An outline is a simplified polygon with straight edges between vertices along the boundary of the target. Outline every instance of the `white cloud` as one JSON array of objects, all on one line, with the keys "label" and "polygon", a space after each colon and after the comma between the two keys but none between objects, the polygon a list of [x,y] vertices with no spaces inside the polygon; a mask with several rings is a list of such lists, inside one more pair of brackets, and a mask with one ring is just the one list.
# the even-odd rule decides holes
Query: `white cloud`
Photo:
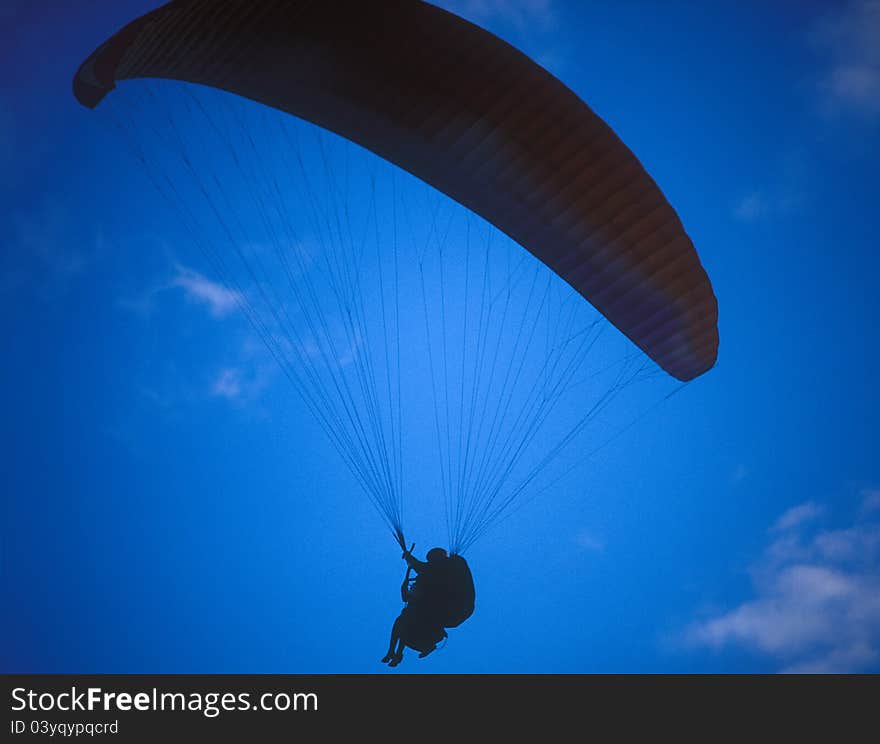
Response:
[{"label": "white cloud", "polygon": [[209,388],[210,396],[222,398],[232,403],[242,404],[255,402],[269,385],[274,373],[274,366],[263,360],[250,359],[242,361],[240,366],[227,366],[220,369],[212,379]]},{"label": "white cloud", "polygon": [[177,275],[172,279],[171,285],[183,289],[188,299],[194,302],[206,305],[213,316],[219,318],[227,315],[236,309],[241,298],[239,293],[229,289],[197,272],[182,265],[177,265]]},{"label": "white cloud", "polygon": [[234,363],[209,372],[178,369],[175,364],[169,363],[153,373],[148,380],[137,384],[136,388],[141,398],[166,413],[174,415],[182,409],[200,405],[208,399],[221,399],[239,409],[247,408],[249,412],[259,415],[265,415],[260,399],[262,394],[270,386],[276,370],[268,360],[261,358],[253,358],[244,351],[242,356]]},{"label": "white cloud", "polygon": [[814,502],[807,502],[791,508],[782,514],[776,521],[771,529],[777,531],[790,530],[804,523],[815,519],[823,513],[823,508]]},{"label": "white cloud", "polygon": [[[831,529],[821,529],[816,524],[817,517],[828,512],[828,508],[814,502],[807,502],[784,512],[771,528],[772,540],[752,571],[754,595],[731,610],[694,623],[685,632],[689,643],[714,649],[743,648],[758,652],[777,660],[781,672],[854,672],[876,669],[880,659],[880,521],[866,518],[864,507],[851,523]],[[869,501],[874,492],[868,492],[863,501]]]},{"label": "white cloud", "polygon": [[816,45],[828,55],[828,69],[819,83],[827,104],[834,109],[858,110],[872,115],[880,114],[880,0],[855,0],[842,6],[835,12],[824,17],[814,30],[813,39]]},{"label": "white cloud", "polygon": [[195,304],[206,307],[212,316],[219,319],[225,317],[238,309],[240,300],[244,299],[242,295],[208,278],[199,272],[179,263],[175,263],[175,272],[171,278],[151,286],[141,287],[136,291],[119,296],[116,301],[119,307],[140,316],[149,317],[157,307],[157,302],[162,294],[172,290],[182,290],[187,300]]},{"label": "white cloud", "polygon": [[234,368],[224,368],[219,373],[215,379],[211,387],[212,395],[232,399],[238,398],[242,393],[241,370]]}]

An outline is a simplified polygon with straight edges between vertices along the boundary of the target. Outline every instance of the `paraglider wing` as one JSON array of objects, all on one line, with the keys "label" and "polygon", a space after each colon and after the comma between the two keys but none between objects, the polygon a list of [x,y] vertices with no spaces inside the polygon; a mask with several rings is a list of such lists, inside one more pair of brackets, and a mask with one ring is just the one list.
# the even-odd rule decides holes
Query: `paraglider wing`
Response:
[{"label": "paraglider wing", "polygon": [[168,78],[220,88],[290,113],[348,138],[418,177],[486,219],[549,266],[674,378],[689,380],[712,368],[717,354],[717,304],[708,278],[676,213],[634,155],[584,102],[544,69],[497,37],[454,15],[418,0],[390,0],[380,3],[347,0],[176,0],[138,19],[107,41],[84,62],[74,79],[74,93],[83,105],[95,107],[120,79]]}]

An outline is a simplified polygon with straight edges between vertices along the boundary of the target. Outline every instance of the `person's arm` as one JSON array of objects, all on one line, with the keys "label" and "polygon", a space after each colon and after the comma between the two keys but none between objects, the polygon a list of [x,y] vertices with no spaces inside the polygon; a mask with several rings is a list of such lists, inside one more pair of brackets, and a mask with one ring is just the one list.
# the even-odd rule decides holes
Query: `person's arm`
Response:
[{"label": "person's arm", "polygon": [[405,576],[401,586],[401,598],[404,603],[409,603],[409,588],[410,574],[411,570],[408,568]]},{"label": "person's arm", "polygon": [[428,563],[419,560],[414,557],[411,552],[405,551],[402,556],[407,563],[409,567],[417,573],[421,573],[428,565]]}]

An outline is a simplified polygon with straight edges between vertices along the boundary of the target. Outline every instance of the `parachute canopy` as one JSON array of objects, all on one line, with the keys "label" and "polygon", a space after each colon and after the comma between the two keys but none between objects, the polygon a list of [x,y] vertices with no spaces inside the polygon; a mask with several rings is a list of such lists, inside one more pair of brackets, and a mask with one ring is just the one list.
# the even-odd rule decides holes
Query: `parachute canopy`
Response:
[{"label": "parachute canopy", "polygon": [[417,0],[386,0],[381,3],[344,0],[176,0],[130,23],[96,50],[80,68],[74,79],[74,94],[83,105],[95,108],[120,79],[168,78],[222,89],[298,116],[353,141],[420,178],[479,215],[527,249],[562,278],[669,374],[685,382],[712,368],[718,351],[717,306],[711,284],[675,211],[630,150],[588,106],[552,75],[502,40],[459,17]]}]

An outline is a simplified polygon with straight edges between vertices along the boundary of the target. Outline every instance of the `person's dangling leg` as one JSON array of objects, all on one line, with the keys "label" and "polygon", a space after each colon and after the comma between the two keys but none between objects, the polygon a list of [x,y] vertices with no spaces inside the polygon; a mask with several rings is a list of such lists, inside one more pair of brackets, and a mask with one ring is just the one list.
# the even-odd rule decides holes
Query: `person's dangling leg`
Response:
[{"label": "person's dangling leg", "polygon": [[389,666],[394,667],[398,665],[402,661],[403,655],[403,650],[405,645],[403,639],[403,626],[406,621],[402,613],[397,622],[399,623],[397,631],[397,643],[392,657],[388,664]]},{"label": "person's dangling leg", "polygon": [[382,659],[382,663],[391,663],[394,659],[398,657],[402,658],[402,645],[400,629],[401,623],[401,616],[398,616],[392,626],[389,648],[386,656]]}]

